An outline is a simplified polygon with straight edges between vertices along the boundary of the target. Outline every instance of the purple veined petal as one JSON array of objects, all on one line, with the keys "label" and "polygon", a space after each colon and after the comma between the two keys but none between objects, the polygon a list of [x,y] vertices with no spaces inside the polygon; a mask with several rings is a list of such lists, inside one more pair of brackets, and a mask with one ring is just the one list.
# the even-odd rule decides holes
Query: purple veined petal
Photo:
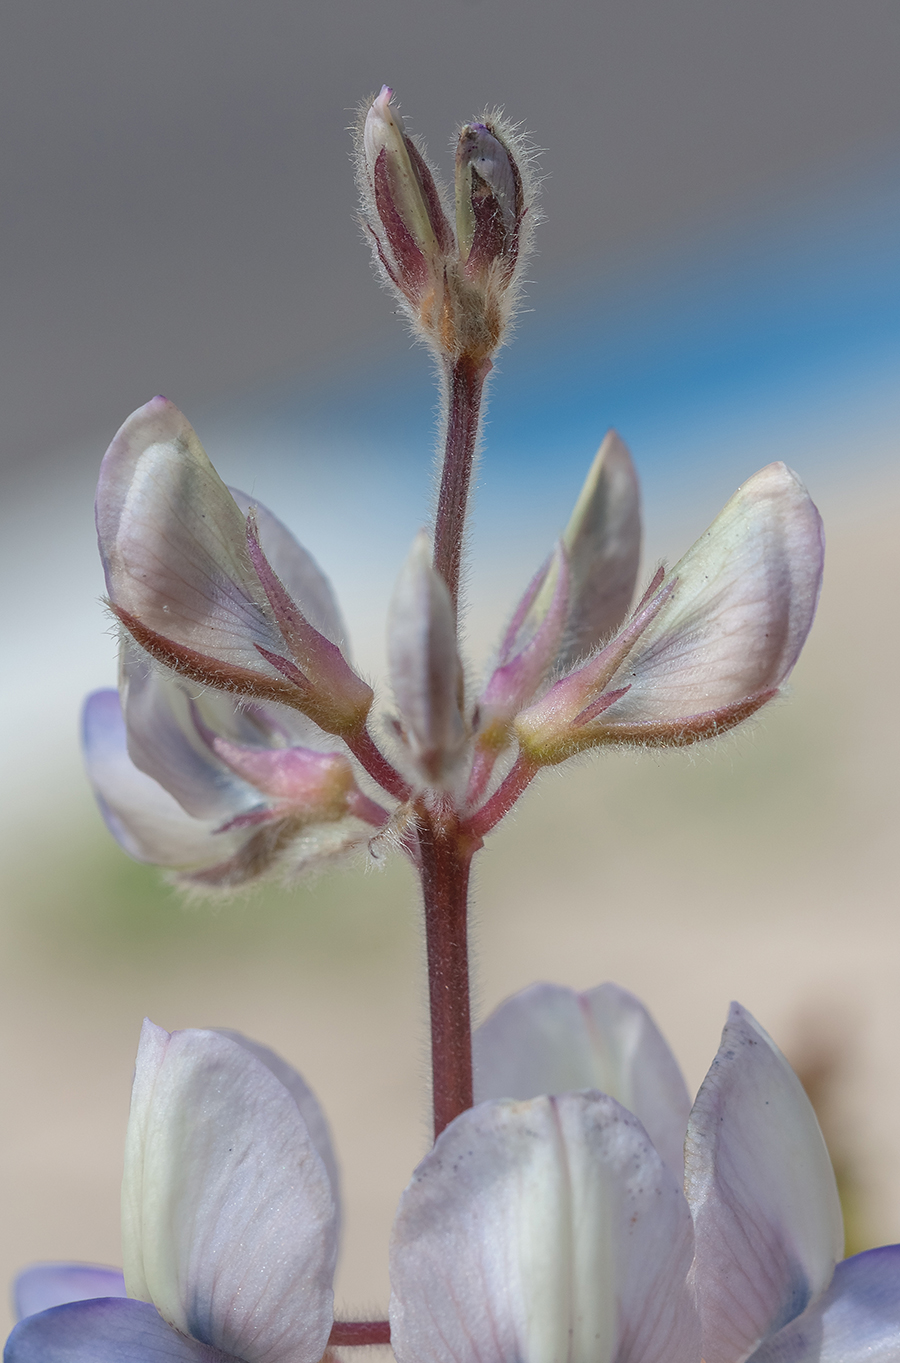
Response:
[{"label": "purple veined petal", "polygon": [[331,583],[310,554],[275,515],[253,497],[233,487],[228,487],[229,491],[244,517],[253,508],[256,514],[260,544],[272,568],[311,624],[331,642],[338,644],[349,662],[348,635]]},{"label": "purple veined petal", "polygon": [[750,716],[775,694],[792,670],[812,623],[821,583],[824,543],[820,515],[797,477],[782,464],[773,464],[754,475],[735,494],[715,522],[671,572],[655,580],[632,619],[600,653],[552,687],[545,697],[518,716],[515,728],[523,755],[537,765],[558,763],[580,751],[608,742],[644,746],[682,746],[723,732]]},{"label": "purple veined petal", "polygon": [[278,670],[265,662],[256,645],[278,656],[284,652],[284,641],[274,622],[264,590],[247,556],[245,518],[212,466],[187,419],[165,398],[155,398],[132,415],[117,433],[103,461],[97,490],[96,515],[99,544],[111,602],[150,630],[181,647],[228,665],[278,679]]},{"label": "purple veined petal", "polygon": [[675,584],[670,597],[609,683],[610,690],[628,686],[627,692],[603,715],[603,726],[611,733],[634,724],[670,723],[718,709],[779,687],[793,669],[814,618],[822,577],[824,538],[820,516],[799,478],[781,462],[763,468],[740,487],[713,524],[666,577]]},{"label": "purple veined petal", "polygon": [[246,1037],[242,1034],[228,1029],[213,1029],[219,1034],[237,1043],[258,1059],[269,1069],[292,1096],[306,1125],[311,1140],[327,1171],[336,1205],[340,1209],[340,1178],[329,1127],[323,1111],[316,1097],[300,1074],[274,1051]]},{"label": "purple veined petal", "polygon": [[126,730],[117,691],[107,689],[88,696],[83,713],[83,747],[88,774],[107,827],[125,851],[136,860],[164,867],[183,869],[207,867],[231,855],[247,835],[214,834],[219,820],[197,820],[188,815],[179,803],[153,779],[137,769],[128,755]]},{"label": "purple veined petal", "polygon": [[467,736],[460,708],[461,666],[457,651],[455,618],[446,584],[432,566],[430,542],[424,532],[418,535],[398,579],[390,607],[388,627],[388,657],[391,680],[405,736],[426,780],[439,782],[455,764]]},{"label": "purple veined petal", "polygon": [[478,703],[483,716],[483,732],[489,740],[491,725],[497,725],[505,738],[509,722],[518,710],[531,699],[542,683],[555,660],[566,623],[570,593],[568,563],[563,545],[558,545],[537,587],[531,584],[517,610],[502,646],[497,666],[488,681]]},{"label": "purple veined petal", "polygon": [[684,1166],[683,1147],[691,1101],[683,1078],[674,1056],[646,1009],[631,993],[609,982],[582,994],[559,985],[538,982],[504,1001],[473,1034],[476,1102],[501,1097],[522,1099],[594,1088],[609,1095],[639,1119],[665,1163],[680,1182]]},{"label": "purple veined petal", "polygon": [[640,488],[628,449],[615,432],[610,430],[600,445],[563,537],[563,543],[568,554],[571,579],[570,607],[566,636],[558,659],[561,669],[570,669],[623,623],[634,595],[641,552]]},{"label": "purple veined petal", "polygon": [[692,1109],[685,1148],[685,1186],[694,1219],[696,1247],[693,1277],[703,1328],[703,1356],[707,1363],[731,1363],[746,1358],[765,1339],[797,1317],[826,1290],[843,1249],[843,1230],[840,1205],[830,1160],[812,1107],[795,1074],[770,1038],[745,1010],[733,1003],[718,1052]]},{"label": "purple veined petal", "polygon": [[838,1264],[830,1286],[822,1298],[806,1312],[763,1343],[752,1356],[751,1363],[896,1363],[900,1355],[900,1245],[889,1245],[861,1253]]},{"label": "purple veined petal", "polygon": [[224,1363],[225,1355],[173,1330],[149,1304],[128,1299],[102,1298],[75,1302],[53,1308],[22,1320],[9,1336],[4,1353],[4,1363]]},{"label": "purple veined petal", "polygon": [[337,1246],[337,1211],[326,1167],[316,1151],[294,1098],[268,1067],[241,1045],[213,1032],[193,1030],[171,1034],[146,1021],[139,1047],[126,1145],[123,1185],[123,1252],[125,1279],[130,1295],[153,1303],[162,1316],[183,1333],[250,1363],[319,1363],[333,1323],[332,1282]]},{"label": "purple veined petal", "polygon": [[148,656],[126,640],[122,650],[120,690],[126,726],[128,754],[136,767],[164,787],[194,819],[214,820],[219,824],[261,804],[260,792],[237,775],[215,752],[199,731],[194,715],[192,694],[201,690],[154,665]]},{"label": "purple veined petal", "polygon": [[61,1304],[98,1298],[127,1296],[122,1271],[104,1266],[79,1263],[36,1263],[18,1274],[13,1285],[13,1298],[16,1317],[22,1319]]},{"label": "purple veined petal", "polygon": [[488,1102],[464,1113],[444,1130],[401,1198],[391,1242],[391,1339],[398,1363],[485,1363],[485,1359],[537,1363],[560,1359],[602,1363],[698,1363],[699,1326],[686,1282],[693,1247],[690,1215],[681,1189],[652,1146],[640,1123],[610,1098],[593,1092],[523,1102]]}]

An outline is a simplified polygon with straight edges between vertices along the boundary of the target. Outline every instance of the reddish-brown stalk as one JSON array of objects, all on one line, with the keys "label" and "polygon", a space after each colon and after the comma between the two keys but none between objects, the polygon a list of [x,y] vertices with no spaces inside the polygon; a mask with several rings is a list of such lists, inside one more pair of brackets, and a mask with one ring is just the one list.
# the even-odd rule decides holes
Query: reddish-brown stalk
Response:
[{"label": "reddish-brown stalk", "polygon": [[491,360],[477,360],[464,356],[447,361],[447,402],[444,456],[435,522],[434,565],[447,585],[455,613],[458,608],[460,574],[469,491],[476,449],[484,383],[491,368]]},{"label": "reddish-brown stalk", "polygon": [[431,1029],[432,1089],[435,1138],[457,1116],[472,1105],[472,1059],[468,946],[468,888],[471,857],[481,842],[463,834],[454,816],[445,817],[423,808],[419,813],[418,841],[425,924]]}]

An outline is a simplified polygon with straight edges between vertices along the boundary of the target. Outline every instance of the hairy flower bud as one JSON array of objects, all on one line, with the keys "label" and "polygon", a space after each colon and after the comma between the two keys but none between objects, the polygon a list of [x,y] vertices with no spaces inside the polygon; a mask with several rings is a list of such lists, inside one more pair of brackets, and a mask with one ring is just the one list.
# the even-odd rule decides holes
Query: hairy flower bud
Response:
[{"label": "hairy flower bud", "polygon": [[386,85],[362,114],[357,135],[357,167],[364,222],[379,269],[399,295],[417,333],[443,360],[462,361],[478,368],[488,365],[501,342],[516,299],[515,281],[533,223],[533,188],[527,172],[527,154],[519,143],[515,130],[494,113],[462,127],[456,154],[456,211],[458,243],[445,213],[435,179],[421,152],[407,135],[391,110],[392,91]]},{"label": "hairy flower bud", "polygon": [[440,300],[444,255],[453,250],[454,242],[431,171],[413,142],[408,139],[390,109],[392,90],[385,85],[367,111],[363,125],[360,176],[368,228],[372,234],[380,262],[390,279],[415,310],[429,312]]},{"label": "hairy flower bud", "polygon": [[512,155],[490,123],[465,124],[460,134],[456,155],[456,212],[459,247],[466,274],[470,277],[485,276],[496,262],[504,275],[510,276],[518,258],[519,231],[524,209],[524,199],[521,175]]}]

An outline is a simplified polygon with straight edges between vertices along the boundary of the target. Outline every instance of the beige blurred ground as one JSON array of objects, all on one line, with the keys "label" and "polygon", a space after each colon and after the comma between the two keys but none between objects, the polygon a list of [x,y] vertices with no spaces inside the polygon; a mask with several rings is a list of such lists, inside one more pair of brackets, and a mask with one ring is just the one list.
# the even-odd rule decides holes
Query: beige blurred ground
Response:
[{"label": "beige blurred ground", "polygon": [[[897,709],[898,641],[891,585],[900,566],[900,482],[884,479],[872,490],[837,488],[820,497],[829,530],[829,565],[820,615],[787,701],[770,708],[752,730],[706,749],[654,758],[617,755],[548,775],[494,838],[477,866],[476,987],[480,1015],[535,977],[586,987],[611,977],[647,1001],[696,1087],[714,1053],[729,998],[739,997],[791,1053],[807,1060],[818,1041],[839,1038],[847,1064],[837,1075],[832,1128],[859,1186],[858,1242],[900,1239],[900,989],[900,924],[895,834],[900,722]],[[2,1088],[6,1114],[0,1128],[0,1279],[35,1258],[118,1261],[118,1183],[132,1063],[140,1021],[146,1013],[167,1028],[213,1023],[238,1028],[278,1049],[305,1072],[330,1114],[345,1177],[346,1234],[338,1297],[345,1308],[383,1310],[387,1299],[386,1240],[396,1198],[427,1143],[423,993],[412,880],[399,863],[382,873],[350,867],[290,896],[271,894],[217,910],[183,907],[150,870],[133,866],[112,844],[86,801],[73,812],[63,844],[52,836],[66,812],[50,800],[47,838],[19,848],[5,872],[0,991]]]}]

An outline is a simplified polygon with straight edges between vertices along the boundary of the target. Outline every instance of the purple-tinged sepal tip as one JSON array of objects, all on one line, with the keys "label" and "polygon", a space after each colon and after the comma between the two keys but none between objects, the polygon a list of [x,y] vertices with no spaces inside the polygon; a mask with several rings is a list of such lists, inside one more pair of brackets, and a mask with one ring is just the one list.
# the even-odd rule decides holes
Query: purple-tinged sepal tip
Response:
[{"label": "purple-tinged sepal tip", "polygon": [[570,578],[567,553],[560,543],[555,549],[548,563],[533,580],[516,609],[500,648],[497,664],[477,702],[478,726],[478,746],[492,752],[499,752],[509,740],[512,721],[519,710],[533,698],[554,664],[566,626],[569,606]]}]

